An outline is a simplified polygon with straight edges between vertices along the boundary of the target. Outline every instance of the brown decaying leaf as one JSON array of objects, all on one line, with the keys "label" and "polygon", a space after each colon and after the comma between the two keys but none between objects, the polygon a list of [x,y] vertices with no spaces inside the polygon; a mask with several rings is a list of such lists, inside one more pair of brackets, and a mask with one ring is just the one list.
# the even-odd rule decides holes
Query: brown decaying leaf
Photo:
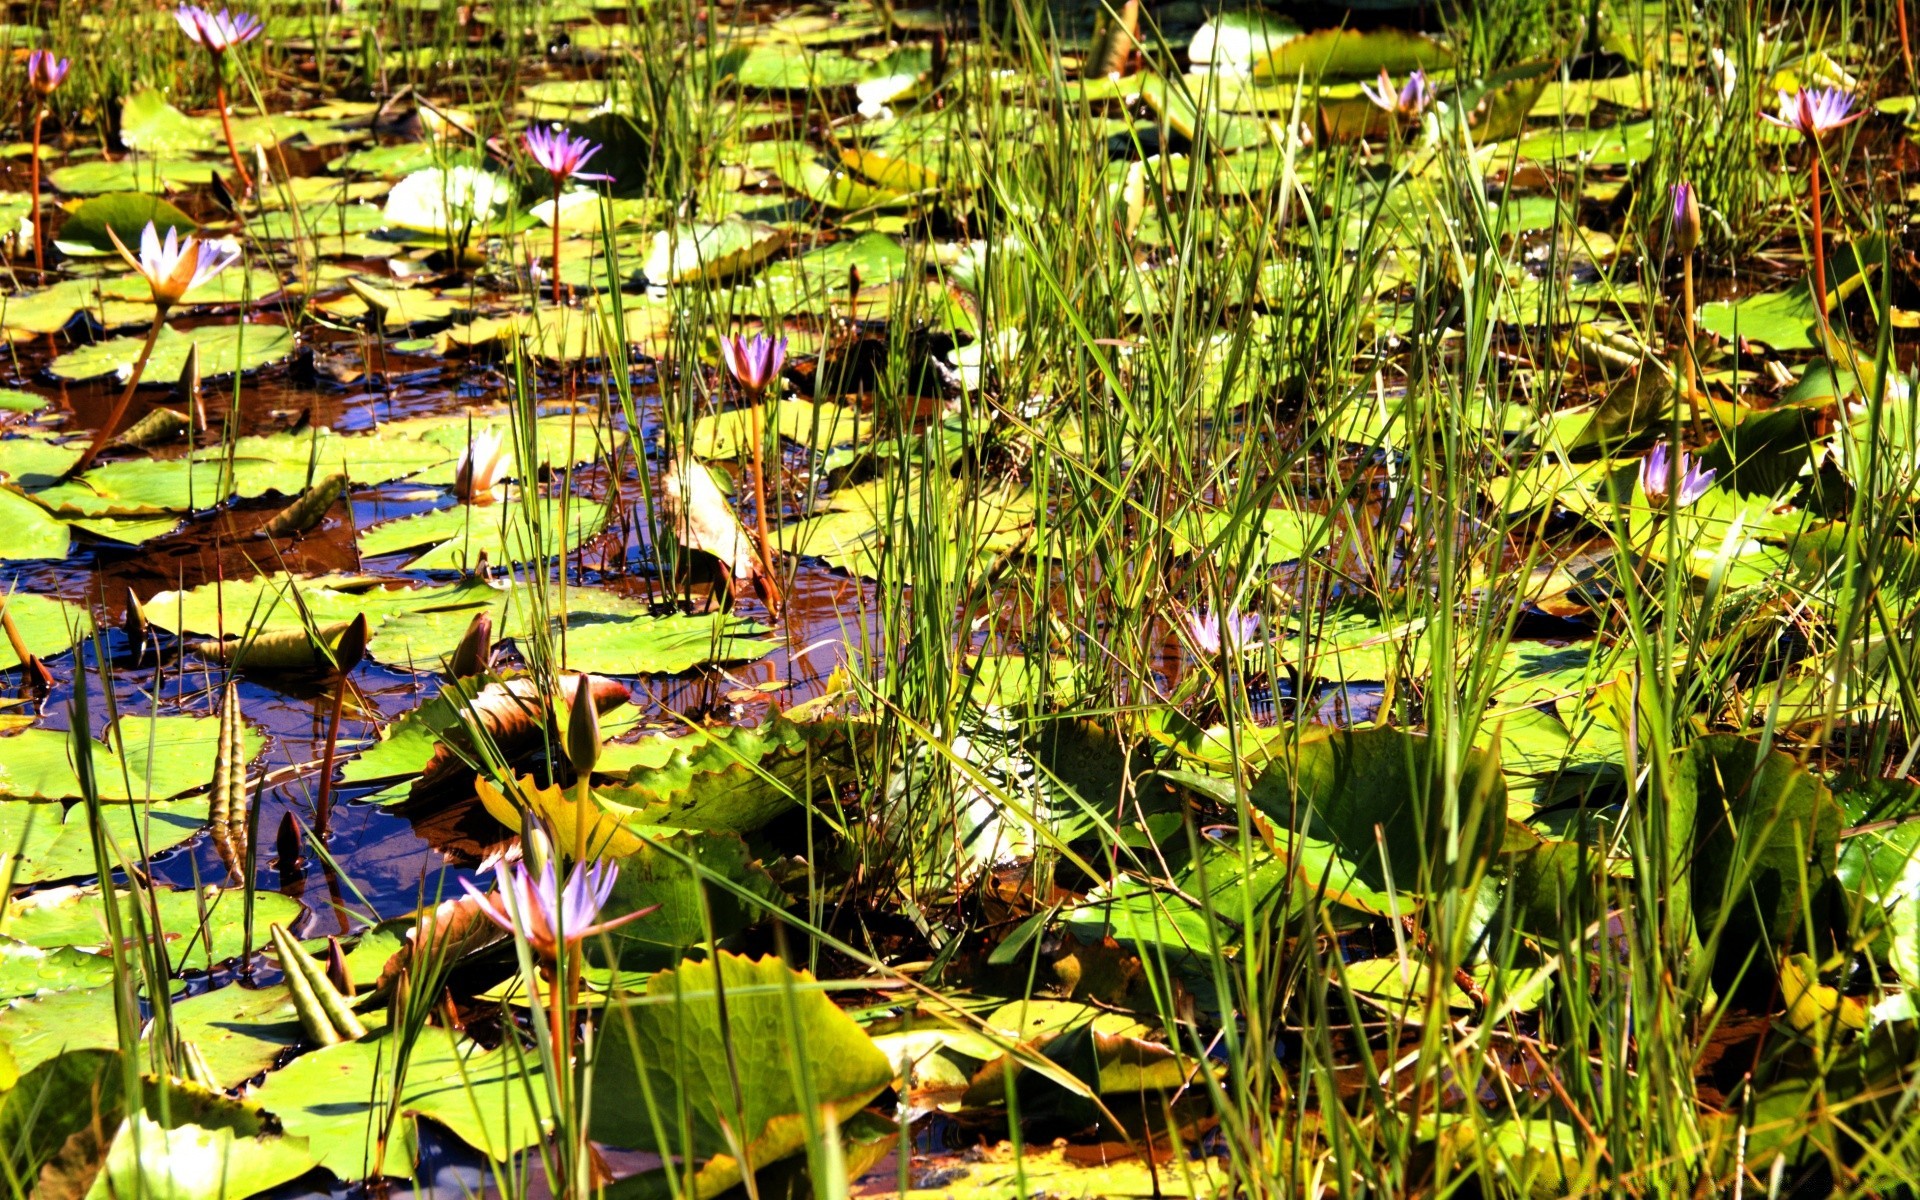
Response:
[{"label": "brown decaying leaf", "polygon": [[691,471],[682,472],[678,461],[672,461],[661,479],[661,499],[672,531],[684,546],[716,556],[734,581],[749,581],[759,572],[758,560],[750,537],[705,465],[694,461]]},{"label": "brown decaying leaf", "polygon": [[420,913],[414,928],[408,931],[401,947],[390,956],[372,990],[369,1003],[391,1002],[402,979],[422,978],[421,967],[434,976],[470,954],[506,939],[506,932],[482,911],[487,906],[473,897],[464,894]]},{"label": "brown decaying leaf", "polygon": [[[477,722],[485,731],[503,758],[509,762],[540,744],[552,710],[551,702],[533,678],[521,677],[510,680],[489,682],[475,694],[467,710],[467,718]],[[463,726],[446,732],[411,790],[414,795],[471,774],[471,743]],[[606,712],[631,699],[627,687],[618,681],[598,676],[588,676],[590,690],[598,712]],[[578,686],[578,674],[561,674],[558,684],[563,695],[571,695]]]}]

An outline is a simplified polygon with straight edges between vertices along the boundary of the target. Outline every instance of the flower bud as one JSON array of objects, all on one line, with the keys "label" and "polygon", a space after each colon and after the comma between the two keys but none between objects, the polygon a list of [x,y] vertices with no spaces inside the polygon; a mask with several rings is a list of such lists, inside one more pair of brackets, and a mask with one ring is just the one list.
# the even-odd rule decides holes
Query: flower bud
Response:
[{"label": "flower bud", "polygon": [[1701,216],[1696,192],[1692,184],[1684,180],[1672,186],[1672,226],[1675,247],[1683,254],[1692,253],[1700,242],[1702,231]]},{"label": "flower bud", "polygon": [[601,733],[589,675],[583,673],[578,676],[570,712],[565,751],[576,772],[584,779],[591,771],[600,754],[601,746]]},{"label": "flower bud", "polygon": [[485,674],[491,664],[493,637],[491,608],[480,611],[474,616],[450,660],[449,669],[453,678],[466,678]]}]

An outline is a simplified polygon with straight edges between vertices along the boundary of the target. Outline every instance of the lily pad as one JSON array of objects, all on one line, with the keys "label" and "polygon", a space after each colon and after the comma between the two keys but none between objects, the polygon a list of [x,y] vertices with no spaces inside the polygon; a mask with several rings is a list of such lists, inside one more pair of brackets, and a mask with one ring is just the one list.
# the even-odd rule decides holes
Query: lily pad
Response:
[{"label": "lily pad", "polygon": [[[157,888],[151,892],[152,909],[145,908],[149,897],[143,892],[140,903],[148,921],[154,909],[173,970],[203,969],[244,952],[244,897],[240,891],[209,887],[204,890]],[[8,936],[45,950],[66,946],[89,950],[103,946],[109,939],[105,901],[98,884],[45,889],[7,902],[4,911]],[[253,897],[254,945],[263,944],[269,924],[291,925],[305,911],[297,900],[276,893],[260,892]],[[124,930],[135,929],[131,892],[116,888]]]},{"label": "lily pad", "polygon": [[[178,377],[187,360],[190,345],[199,344],[203,378],[250,372],[285,359],[296,345],[293,331],[283,326],[263,324],[201,325],[184,332],[169,326],[163,328],[145,370],[142,382],[171,385]],[[54,359],[48,369],[59,378],[76,381],[129,373],[146,339],[140,336],[127,336],[107,340],[67,352]]]},{"label": "lily pad", "polygon": [[[121,716],[106,744],[93,740],[93,769],[102,800],[166,800],[209,783],[219,724],[217,718],[176,715],[151,717]],[[0,795],[43,800],[74,799],[82,795],[73,764],[72,736],[68,731],[35,728],[0,737]],[[246,759],[250,761],[264,748],[264,738],[249,726],[245,736]]]},{"label": "lily pad", "polygon": [[183,235],[193,233],[197,226],[191,217],[174,205],[158,196],[135,192],[123,192],[97,196],[82,202],[72,209],[60,229],[59,242],[63,247],[76,245],[99,252],[115,251],[108,231],[120,239],[121,243],[136,251],[145,226],[152,223],[162,235],[171,230]]},{"label": "lily pad", "polygon": [[248,1091],[248,1098],[279,1118],[288,1134],[305,1138],[315,1161],[343,1180],[359,1180],[375,1174],[411,1175],[417,1145],[412,1121],[397,1119],[408,1113],[434,1120],[471,1146],[500,1161],[541,1141],[550,1122],[544,1108],[547,1090],[534,1059],[502,1049],[489,1051],[441,1028],[428,1027],[405,1058],[405,1081],[393,1111],[392,1133],[383,1163],[376,1158],[376,1142],[389,1111],[384,1101],[394,1084],[397,1050],[393,1034],[333,1045],[301,1055]]},{"label": "lily pad", "polygon": [[[0,803],[0,852],[19,855],[14,882],[20,884],[93,876],[97,874],[91,823],[84,804],[14,801]],[[111,860],[117,866],[122,858],[138,862],[142,854],[154,857],[185,842],[208,825],[208,802],[202,798],[137,805],[110,805],[101,810]]]},{"label": "lily pad", "polygon": [[773,957],[756,961],[722,951],[706,962],[691,963],[652,976],[640,996],[608,1005],[593,1080],[591,1136],[614,1145],[703,1160],[740,1155],[759,1166],[802,1151],[809,1127],[802,1106],[829,1107],[841,1121],[850,1117],[893,1081],[894,1067],[869,1038],[809,977]]}]

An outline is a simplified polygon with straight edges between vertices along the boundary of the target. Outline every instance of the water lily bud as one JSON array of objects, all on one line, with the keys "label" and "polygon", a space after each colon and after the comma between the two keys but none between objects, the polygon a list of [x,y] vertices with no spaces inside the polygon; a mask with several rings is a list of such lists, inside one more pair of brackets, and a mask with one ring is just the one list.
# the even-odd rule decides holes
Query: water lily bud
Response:
[{"label": "water lily bud", "polygon": [[1682,253],[1692,253],[1700,242],[1702,231],[1701,216],[1695,188],[1689,182],[1683,181],[1672,186],[1672,220],[1674,245]]},{"label": "water lily bud", "polygon": [[327,979],[338,992],[347,1000],[353,1000],[356,990],[346,958],[338,937],[331,934],[328,938],[328,949],[325,966]]},{"label": "water lily bud", "polygon": [[341,634],[334,648],[334,661],[339,674],[345,675],[351,672],[364,658],[370,635],[369,627],[365,613],[357,615]]},{"label": "water lily bud", "polygon": [[449,670],[453,678],[465,678],[485,674],[491,665],[493,638],[491,609],[484,609],[474,616],[449,661]]},{"label": "water lily bud", "polygon": [[591,677],[583,673],[578,676],[572,703],[565,746],[565,751],[576,772],[583,778],[588,775],[600,755],[601,735],[597,712],[597,706],[592,694]]}]

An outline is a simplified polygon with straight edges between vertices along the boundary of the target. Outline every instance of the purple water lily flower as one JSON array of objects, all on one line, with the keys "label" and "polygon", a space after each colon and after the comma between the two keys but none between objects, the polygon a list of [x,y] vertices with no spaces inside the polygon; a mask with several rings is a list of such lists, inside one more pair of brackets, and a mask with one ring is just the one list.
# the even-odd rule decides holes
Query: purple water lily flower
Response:
[{"label": "purple water lily flower", "polygon": [[176,20],[188,37],[217,56],[237,45],[253,40],[263,31],[264,25],[260,18],[248,13],[234,14],[224,8],[216,14],[192,5],[181,5],[174,12]]},{"label": "purple water lily flower", "polygon": [[522,137],[527,150],[543,169],[553,177],[556,185],[567,179],[586,181],[611,181],[611,175],[586,173],[580,169],[603,147],[583,137],[575,137],[556,124],[546,129],[535,126],[529,127]]},{"label": "purple water lily flower", "polygon": [[1762,113],[1763,117],[1776,125],[1796,130],[1811,138],[1818,138],[1827,132],[1844,126],[1864,116],[1864,110],[1855,110],[1855,97],[1842,89],[1826,88],[1817,89],[1803,88],[1793,93],[1782,90],[1778,92],[1779,114]]},{"label": "purple water lily flower", "polygon": [[1389,74],[1383,66],[1379,73],[1377,86],[1362,84],[1361,89],[1369,101],[1383,110],[1404,117],[1417,116],[1431,104],[1434,98],[1432,90],[1423,71],[1417,69],[1411,72],[1405,84],[1396,91]]},{"label": "purple water lily flower", "polygon": [[50,51],[36,50],[29,55],[27,66],[27,79],[32,90],[43,97],[49,96],[62,84],[70,69],[71,63],[70,59],[56,58]]},{"label": "purple water lily flower", "polygon": [[556,959],[562,946],[572,949],[585,939],[612,930],[653,910],[645,908],[602,923],[596,919],[612,893],[619,874],[614,864],[575,865],[563,887],[558,885],[553,864],[548,862],[537,877],[522,862],[495,866],[496,889],[492,894],[482,893],[467,880],[460,881],[467,894],[480,902],[482,913],[505,930],[524,939],[535,953],[546,960]]},{"label": "purple water lily flower", "polygon": [[[1667,443],[1661,441],[1642,460],[1639,476],[1640,487],[1650,504],[1661,507],[1669,500],[1669,482],[1676,470]],[[1679,455],[1677,470],[1679,477],[1676,501],[1678,507],[1690,507],[1712,488],[1717,471],[1702,466],[1689,454],[1683,451]]]},{"label": "purple water lily flower", "polygon": [[1259,630],[1260,619],[1257,614],[1242,615],[1230,608],[1223,618],[1212,610],[1186,612],[1183,619],[1188,632],[1199,649],[1208,657],[1218,657],[1224,649],[1236,653],[1244,653]]},{"label": "purple water lily flower", "polygon": [[720,349],[727,369],[744,388],[757,395],[763,392],[779,377],[786,357],[787,343],[785,338],[773,338],[763,333],[750,336],[731,335],[721,338]]}]

